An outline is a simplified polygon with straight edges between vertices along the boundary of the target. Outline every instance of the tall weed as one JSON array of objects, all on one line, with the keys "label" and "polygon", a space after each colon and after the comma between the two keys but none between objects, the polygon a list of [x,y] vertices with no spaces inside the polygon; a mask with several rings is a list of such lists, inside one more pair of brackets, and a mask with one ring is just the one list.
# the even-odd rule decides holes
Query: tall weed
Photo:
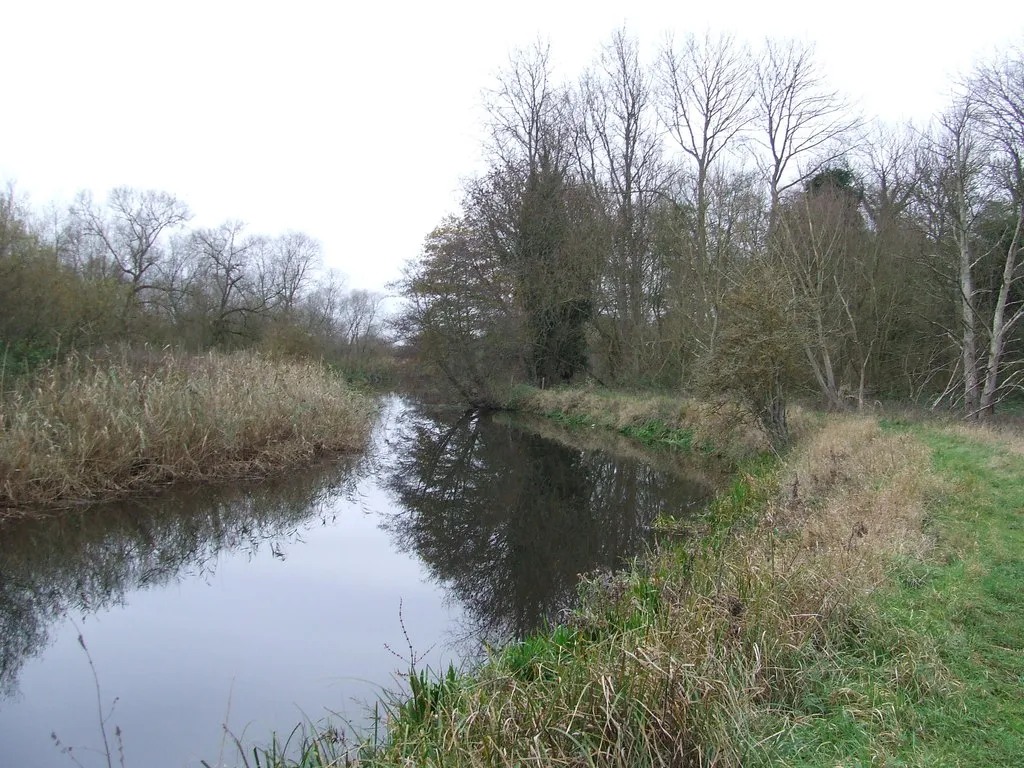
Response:
[{"label": "tall weed", "polygon": [[0,395],[0,509],[23,511],[90,501],[179,480],[196,480],[262,473],[328,451],[354,450],[360,446],[367,435],[371,401],[319,364],[268,359],[252,352],[212,353],[199,357],[170,352],[125,350],[102,356],[73,355]]}]

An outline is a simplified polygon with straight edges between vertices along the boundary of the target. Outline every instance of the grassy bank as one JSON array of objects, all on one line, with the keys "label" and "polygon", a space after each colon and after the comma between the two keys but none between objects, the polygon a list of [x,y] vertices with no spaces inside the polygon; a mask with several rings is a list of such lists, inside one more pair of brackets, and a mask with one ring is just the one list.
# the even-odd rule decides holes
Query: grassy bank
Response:
[{"label": "grassy bank", "polygon": [[[1024,751],[1024,547],[1024,440],[1010,433],[925,422],[899,423],[866,416],[805,416],[794,448],[782,458],[759,453],[739,460],[735,479],[697,520],[664,523],[665,541],[657,554],[624,573],[592,575],[582,586],[580,606],[569,622],[494,653],[477,671],[438,678],[421,672],[411,677],[412,689],[387,706],[388,740],[353,750],[331,730],[308,735],[303,765],[343,765],[352,755],[360,766],[848,766],[873,764],[928,766],[1017,766]],[[659,401],[658,417],[674,429],[700,429],[700,422],[682,419],[692,406]],[[621,431],[624,413],[639,409],[636,398],[599,422]],[[595,411],[580,407],[556,417],[564,423]],[[266,753],[273,765],[295,764]]]},{"label": "grassy bank", "polygon": [[264,473],[329,451],[352,450],[363,444],[372,403],[320,365],[269,359],[249,352],[195,356],[142,350],[97,358],[76,356],[19,381],[0,396],[0,515],[19,514],[141,491],[179,480],[203,480]]},{"label": "grassy bank", "polygon": [[[544,390],[522,386],[515,393],[508,406],[516,411],[543,416],[568,427],[609,429],[648,445],[715,454],[736,463],[754,457],[769,447],[763,436],[741,410],[726,406],[716,407],[691,399],[644,393],[626,393],[595,389],[561,388]],[[801,423],[802,410],[796,420]]]}]

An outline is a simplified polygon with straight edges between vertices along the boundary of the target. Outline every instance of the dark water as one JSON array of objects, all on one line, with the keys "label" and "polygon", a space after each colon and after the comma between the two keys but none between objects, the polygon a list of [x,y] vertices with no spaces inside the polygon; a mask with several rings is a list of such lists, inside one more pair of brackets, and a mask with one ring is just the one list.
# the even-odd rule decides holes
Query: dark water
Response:
[{"label": "dark water", "polygon": [[[97,509],[0,528],[0,768],[105,765],[101,716],[117,763],[115,728],[121,729],[126,766],[198,766],[201,759],[233,766],[237,754],[225,742],[223,723],[245,743],[265,743],[272,731],[287,733],[297,722],[334,713],[358,724],[366,721],[366,705],[385,688],[397,689],[411,653],[431,668],[470,662],[482,646],[527,633],[571,606],[579,574],[619,565],[648,546],[647,527],[658,514],[684,514],[710,493],[709,483],[675,457],[639,454],[628,444],[608,444],[584,433],[566,437],[548,428],[482,414],[427,410],[399,398],[386,399],[369,451],[357,460],[323,465],[271,482],[174,494],[138,504]],[[60,753],[52,734],[73,753]]]}]

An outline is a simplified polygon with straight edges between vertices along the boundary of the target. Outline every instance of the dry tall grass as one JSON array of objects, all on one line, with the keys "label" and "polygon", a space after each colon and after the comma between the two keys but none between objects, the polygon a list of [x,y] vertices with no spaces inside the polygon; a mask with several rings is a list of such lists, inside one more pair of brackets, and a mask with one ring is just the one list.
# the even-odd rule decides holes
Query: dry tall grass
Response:
[{"label": "dry tall grass", "polygon": [[153,355],[124,352],[103,359],[75,356],[2,394],[0,401],[0,511],[29,510],[100,499],[177,480],[194,480],[262,473],[327,451],[352,450],[361,445],[367,433],[372,403],[319,364],[272,360],[247,352],[196,357],[172,353]]},{"label": "dry tall grass", "polygon": [[[399,702],[393,711],[388,744],[360,764],[379,766],[738,766],[779,764],[780,755],[794,749],[792,735],[798,728],[827,728],[836,711],[847,736],[857,730],[885,735],[900,732],[921,696],[953,690],[929,641],[887,622],[866,596],[882,584],[892,556],[924,553],[930,544],[922,529],[923,500],[932,485],[927,452],[911,435],[887,433],[866,417],[830,416],[820,421],[774,471],[749,474],[715,501],[709,513],[716,522],[701,539],[674,543],[643,564],[620,575],[599,575],[586,583],[581,607],[568,625],[499,653],[473,675],[413,685],[413,698]],[[812,764],[841,764],[839,745],[835,757],[817,753]]]},{"label": "dry tall grass", "polygon": [[1024,455],[1024,429],[1018,424],[983,422],[967,422],[961,420],[948,424],[944,427],[943,432],[949,435],[980,443],[991,445],[1017,455]]},{"label": "dry tall grass", "polygon": [[845,559],[869,553],[873,555],[922,557],[933,544],[923,531],[925,493],[937,483],[931,472],[929,450],[918,440],[906,432],[884,432],[874,417],[852,416],[831,416],[824,427],[807,436],[788,459],[779,497],[768,508],[765,522],[797,535],[805,549]]}]

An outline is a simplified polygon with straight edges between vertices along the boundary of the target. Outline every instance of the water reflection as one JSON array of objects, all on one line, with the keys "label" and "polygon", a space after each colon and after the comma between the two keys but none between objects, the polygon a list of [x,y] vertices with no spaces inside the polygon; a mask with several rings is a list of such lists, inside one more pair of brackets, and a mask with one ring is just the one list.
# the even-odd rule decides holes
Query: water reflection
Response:
[{"label": "water reflection", "polygon": [[23,520],[0,528],[0,697],[11,695],[16,688],[18,674],[26,659],[39,653],[48,644],[52,627],[65,614],[90,614],[129,602],[130,594],[188,579],[210,579],[223,551],[241,551],[251,557],[267,546],[279,558],[287,557],[287,544],[300,540],[301,527],[312,519],[327,524],[333,515],[331,501],[351,492],[359,475],[359,461],[347,460],[310,468],[288,477],[230,487],[205,487],[128,505],[110,505],[40,520]]},{"label": "water reflection", "polygon": [[433,575],[465,609],[469,638],[493,643],[526,634],[553,619],[572,602],[579,575],[600,568],[612,568],[640,552],[647,545],[649,525],[660,514],[682,514],[710,492],[702,477],[655,468],[651,463],[596,448],[561,444],[529,431],[517,422],[469,411],[456,418],[420,415],[409,419],[403,441],[407,448],[395,461],[385,482],[400,502],[385,523],[400,547],[424,560]]},{"label": "water reflection", "polygon": [[404,649],[407,629],[418,654],[435,647],[426,662],[434,666],[471,655],[480,641],[493,643],[527,633],[571,604],[579,573],[615,566],[646,548],[647,527],[657,515],[682,513],[709,492],[709,484],[669,454],[639,454],[631,443],[609,444],[589,434],[540,433],[550,425],[525,425],[511,417],[426,409],[398,397],[385,400],[367,453],[357,460],[318,466],[274,481],[181,492],[140,503],[96,508],[47,520],[14,522],[0,529],[0,763],[50,768],[68,762],[48,741],[52,729],[67,743],[96,745],[96,692],[69,616],[82,623],[109,700],[121,699],[114,722],[126,735],[129,764],[197,766],[216,755],[225,718],[249,741],[265,741],[273,729],[286,734],[300,719],[322,717],[327,707],[359,722],[364,710],[351,701],[373,699],[403,665],[387,648]]}]

